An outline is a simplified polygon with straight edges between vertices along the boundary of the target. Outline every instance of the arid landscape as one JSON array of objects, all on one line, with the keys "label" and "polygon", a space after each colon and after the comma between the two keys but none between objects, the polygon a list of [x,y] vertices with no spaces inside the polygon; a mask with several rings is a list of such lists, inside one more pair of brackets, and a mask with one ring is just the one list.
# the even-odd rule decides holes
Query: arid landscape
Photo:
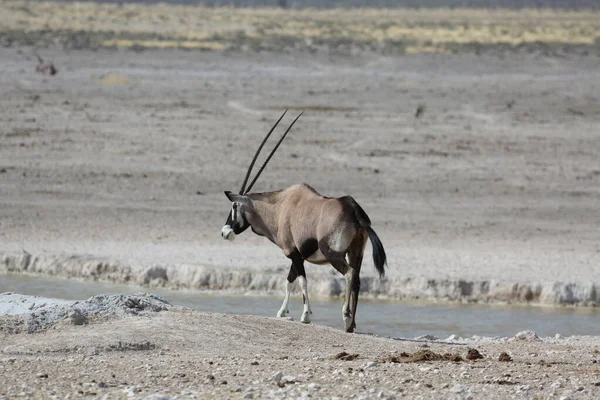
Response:
[{"label": "arid landscape", "polygon": [[600,55],[598,36],[600,25],[596,12],[581,10],[564,12],[550,9],[531,10],[439,9],[309,9],[293,10],[273,8],[213,8],[183,5],[161,4],[108,4],[89,2],[29,2],[5,0],[0,3],[0,44],[7,46],[32,45],[40,47],[55,46],[71,49],[125,48],[139,50],[153,48],[173,48],[227,51],[328,52],[348,55],[366,51],[392,55],[411,53],[490,53],[498,55],[508,52],[539,53],[545,55],[584,54]]},{"label": "arid landscape", "polygon": [[[568,337],[538,338],[532,331],[523,331],[510,338],[474,338],[466,340],[450,338],[444,341],[418,340],[397,340],[358,334],[346,334],[340,330],[282,319],[239,315],[204,313],[173,307],[160,298],[149,296],[97,296],[85,302],[54,306],[43,300],[32,303],[15,295],[0,295],[1,304],[29,308],[29,313],[24,319],[17,316],[0,318],[0,336],[3,348],[0,360],[0,398],[107,398],[175,399],[186,398],[250,399],[327,398],[385,399],[406,398],[497,399],[516,398],[539,399],[554,398],[595,399],[600,391],[598,372],[599,337]],[[33,329],[36,333],[16,333]]]},{"label": "arid landscape", "polygon": [[[450,10],[302,10],[207,8],[188,6],[0,1],[0,273],[37,274],[176,289],[221,290],[239,294],[283,294],[288,261],[273,244],[248,232],[229,244],[219,236],[230,206],[222,191],[238,189],[256,146],[284,109],[291,109],[284,126],[301,110],[306,110],[254,188],[258,191],[274,190],[304,181],[326,196],[352,195],[368,213],[389,254],[386,279],[376,277],[368,248],[362,275],[362,297],[563,307],[596,307],[600,302],[600,215],[598,208],[600,197],[600,19],[595,12]],[[508,338],[400,341],[271,318],[203,313],[171,306],[149,311],[126,299],[111,306],[126,313],[108,312],[79,324],[69,308],[63,319],[31,334],[22,328],[39,318],[28,310],[0,318],[0,398],[132,397],[143,398],[158,393],[178,398],[292,398],[598,398],[600,336],[536,338],[530,331]],[[316,297],[341,296],[344,279],[329,266],[307,266],[309,292]],[[57,68],[55,76],[40,67],[36,54]],[[477,349],[485,358],[468,360],[468,348]],[[504,351],[512,361],[498,361]]]}]

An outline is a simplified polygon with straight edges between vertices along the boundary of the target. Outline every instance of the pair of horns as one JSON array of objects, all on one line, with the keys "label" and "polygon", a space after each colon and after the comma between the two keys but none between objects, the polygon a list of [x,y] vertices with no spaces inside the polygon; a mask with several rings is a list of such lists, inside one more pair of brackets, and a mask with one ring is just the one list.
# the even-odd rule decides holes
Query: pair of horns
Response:
[{"label": "pair of horns", "polygon": [[270,130],[259,146],[251,162],[245,177],[239,193],[241,195],[248,193],[251,189],[279,146],[282,142],[292,127],[295,123],[300,117],[304,111],[299,114],[290,125],[275,146],[248,187],[246,189],[246,184],[248,180],[254,165],[259,154],[268,139],[287,112],[288,110],[286,109]]}]

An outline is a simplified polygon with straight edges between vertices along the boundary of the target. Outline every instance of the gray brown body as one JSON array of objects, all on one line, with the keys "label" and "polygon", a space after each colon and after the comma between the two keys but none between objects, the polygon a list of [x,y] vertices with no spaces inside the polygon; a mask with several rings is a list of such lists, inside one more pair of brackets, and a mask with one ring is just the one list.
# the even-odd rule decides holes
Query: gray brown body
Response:
[{"label": "gray brown body", "polygon": [[265,193],[249,193],[245,195],[227,194],[233,204],[229,219],[222,231],[223,238],[232,239],[231,233],[240,233],[249,227],[257,234],[266,237],[282,249],[284,255],[291,260],[286,297],[277,316],[287,316],[290,285],[299,277],[304,300],[304,309],[301,320],[309,323],[311,313],[306,286],[306,275],[303,261],[319,264],[329,263],[345,277],[346,285],[343,315],[346,331],[353,332],[355,328],[355,317],[360,286],[360,272],[365,245],[370,237],[373,244],[375,265],[380,274],[384,274],[385,254],[380,241],[370,225],[370,220],[364,211],[352,197],[331,198],[322,196],[311,187],[305,184],[299,184],[280,191]]},{"label": "gray brown body", "polygon": [[274,192],[262,193],[249,193],[254,184],[292,127],[302,114],[298,115],[284,133],[268,156],[250,184],[246,187],[254,165],[261,150],[276,127],[286,114],[287,109],[269,131],[259,146],[250,164],[238,194],[226,191],[225,194],[232,203],[231,211],[221,233],[223,239],[232,240],[249,227],[257,234],[266,237],[282,249],[284,253],[291,261],[284,301],[277,315],[279,317],[287,316],[290,291],[293,282],[298,279],[302,290],[304,306],[301,321],[308,323],[312,313],[309,303],[306,275],[304,265],[305,261],[318,264],[328,263],[345,276],[346,283],[344,304],[342,312],[346,331],[353,332],[355,328],[355,321],[360,285],[359,276],[366,242],[369,238],[373,246],[373,260],[378,273],[383,277],[386,260],[385,251],[377,235],[372,228],[369,217],[352,197],[331,198],[322,196],[311,187],[305,184],[294,185],[286,189]]}]

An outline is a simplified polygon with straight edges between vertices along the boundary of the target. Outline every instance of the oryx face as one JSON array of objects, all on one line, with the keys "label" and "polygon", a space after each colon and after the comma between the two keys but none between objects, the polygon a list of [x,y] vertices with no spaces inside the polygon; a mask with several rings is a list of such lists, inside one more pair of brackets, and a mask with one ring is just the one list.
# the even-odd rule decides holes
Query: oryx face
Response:
[{"label": "oryx face", "polygon": [[260,169],[248,186],[246,187],[252,169],[261,150],[269,137],[287,112],[287,109],[273,126],[261,143],[256,152],[251,162],[241,187],[239,191],[239,195],[226,191],[225,194],[232,203],[232,208],[225,224],[222,229],[222,238],[228,240],[234,240],[235,236],[246,230],[250,225],[248,218],[256,222],[256,214],[252,203],[245,194],[249,192],[272,156],[295,123],[302,114],[302,112],[295,118],[273,149]]},{"label": "oryx face", "polygon": [[246,214],[248,210],[244,202],[235,197],[239,197],[229,192],[225,192],[226,196],[232,201],[232,207],[221,233],[223,239],[230,240],[234,240],[237,235],[245,231],[250,226]]}]

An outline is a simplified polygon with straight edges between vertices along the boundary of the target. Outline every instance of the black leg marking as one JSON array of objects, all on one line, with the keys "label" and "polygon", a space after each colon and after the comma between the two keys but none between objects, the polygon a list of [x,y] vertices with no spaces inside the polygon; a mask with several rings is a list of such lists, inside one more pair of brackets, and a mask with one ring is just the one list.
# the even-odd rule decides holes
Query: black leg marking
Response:
[{"label": "black leg marking", "polygon": [[296,279],[298,276],[298,274],[295,267],[294,266],[293,262],[290,267],[290,268],[287,279],[289,283],[293,283]]},{"label": "black leg marking", "polygon": [[303,297],[304,310],[302,315],[301,322],[308,323],[311,321],[308,315],[313,313],[310,310],[310,309],[306,284],[306,274],[304,266],[304,259],[299,251],[296,249],[289,257],[292,261],[292,268],[294,268],[297,277],[303,277],[305,282],[301,282],[302,291]]},{"label": "black leg marking", "polygon": [[[305,278],[306,280],[306,274],[304,266],[304,260],[300,254],[299,252],[295,252],[295,253],[292,258],[293,266],[294,267],[297,274],[297,276],[301,276]],[[306,299],[303,293],[303,304],[306,304]]]},{"label": "black leg marking", "polygon": [[305,259],[309,258],[312,255],[319,249],[319,245],[317,240],[313,238],[306,240],[300,247],[298,251],[299,251],[300,255]]},{"label": "black leg marking", "polygon": [[[288,281],[292,284],[298,276],[302,276],[306,279],[306,274],[304,266],[304,260],[302,256],[298,250],[295,250],[288,258],[292,259],[292,264],[288,276]],[[306,301],[304,294],[303,293],[303,305]]]}]

